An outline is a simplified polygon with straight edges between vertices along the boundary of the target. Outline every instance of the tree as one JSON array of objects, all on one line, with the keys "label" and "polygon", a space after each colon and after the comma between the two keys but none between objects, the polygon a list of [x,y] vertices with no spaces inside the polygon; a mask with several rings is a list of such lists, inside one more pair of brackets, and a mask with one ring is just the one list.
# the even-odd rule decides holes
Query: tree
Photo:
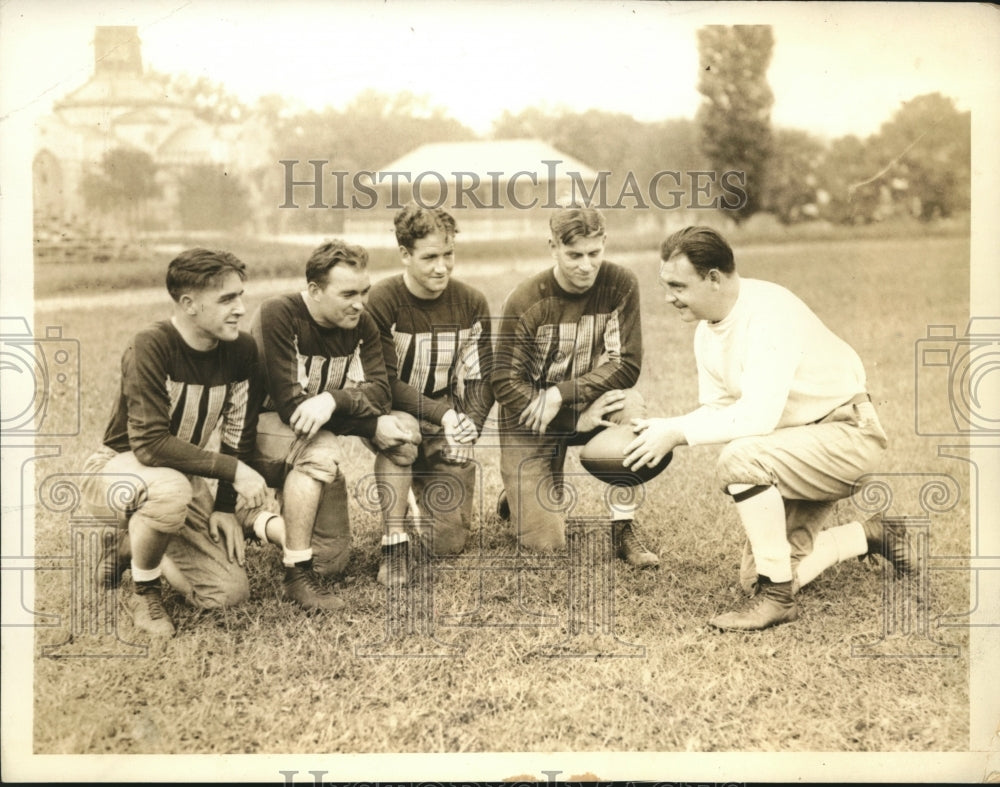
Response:
[{"label": "tree", "polygon": [[817,203],[819,182],[817,170],[825,152],[823,142],[804,131],[795,129],[780,129],[775,132],[773,150],[769,165],[766,191],[763,208],[776,215],[781,222],[787,224],[818,215]]},{"label": "tree", "polygon": [[820,216],[836,223],[867,224],[879,218],[883,187],[874,177],[881,167],[871,140],[863,140],[853,135],[848,135],[832,141],[817,169],[822,197],[820,211]]},{"label": "tree", "polygon": [[773,95],[765,77],[770,63],[774,42],[771,26],[757,25],[716,26],[702,27],[697,34],[698,39],[700,74],[697,89],[705,98],[698,110],[697,118],[702,134],[702,147],[720,179],[725,171],[745,172],[747,198],[743,204],[732,208],[733,219],[740,223],[762,207],[768,161],[771,151],[770,109],[773,103]]},{"label": "tree", "polygon": [[191,230],[213,229],[226,230],[238,227],[250,219],[249,190],[235,175],[211,164],[202,164],[190,167],[178,178],[177,209],[182,226]]},{"label": "tree", "polygon": [[918,96],[903,104],[888,122],[882,125],[876,141],[879,153],[888,168],[882,178],[902,179],[901,190],[907,198],[916,201],[914,212],[923,220],[949,216],[957,211],[969,209],[971,180],[971,114],[957,111],[953,100],[937,93]]},{"label": "tree", "polygon": [[247,116],[248,110],[245,104],[223,84],[202,76],[194,77],[186,73],[174,74],[166,74],[150,70],[146,77],[160,86],[164,97],[192,108],[196,117],[211,123],[227,123],[238,122]]},{"label": "tree", "polygon": [[130,227],[136,228],[144,217],[145,207],[148,200],[161,196],[162,188],[156,179],[157,168],[151,156],[145,152],[127,148],[114,148],[103,155],[99,171],[86,173],[81,183],[82,196],[88,208],[120,218]]}]

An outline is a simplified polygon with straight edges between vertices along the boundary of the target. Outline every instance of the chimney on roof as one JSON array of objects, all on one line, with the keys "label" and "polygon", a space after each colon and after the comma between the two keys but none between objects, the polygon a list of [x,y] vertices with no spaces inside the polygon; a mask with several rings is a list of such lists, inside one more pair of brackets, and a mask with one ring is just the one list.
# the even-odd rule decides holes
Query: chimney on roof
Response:
[{"label": "chimney on roof", "polygon": [[97,26],[95,32],[95,75],[105,74],[118,76],[125,75],[141,76],[142,72],[141,47],[136,26]]}]

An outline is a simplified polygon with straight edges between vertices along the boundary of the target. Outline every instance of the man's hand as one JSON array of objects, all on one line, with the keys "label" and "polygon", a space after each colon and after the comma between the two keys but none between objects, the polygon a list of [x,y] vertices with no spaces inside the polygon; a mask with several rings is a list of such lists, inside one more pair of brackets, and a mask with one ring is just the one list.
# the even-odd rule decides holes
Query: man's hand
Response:
[{"label": "man's hand", "polygon": [[232,485],[237,494],[243,498],[248,509],[258,508],[264,504],[267,491],[267,486],[265,480],[258,472],[242,461],[238,461],[236,475]]},{"label": "man's hand", "polygon": [[447,444],[441,455],[443,460],[450,463],[462,465],[466,464],[473,456],[472,448],[479,436],[475,425],[466,414],[457,412],[453,409],[449,409],[444,415],[441,422]]},{"label": "man's hand", "polygon": [[581,413],[577,422],[576,429],[578,433],[588,433],[600,427],[611,427],[616,425],[605,417],[610,413],[624,409],[625,392],[621,390],[611,390],[602,394]]},{"label": "man's hand", "polygon": [[405,443],[415,443],[415,436],[408,431],[403,429],[395,417],[391,415],[383,415],[378,418],[375,432],[372,441],[379,450],[383,450],[401,445]]},{"label": "man's hand", "polygon": [[212,541],[217,543],[221,537],[224,541],[229,562],[235,561],[242,567],[245,563],[245,540],[243,531],[238,522],[235,514],[215,511],[210,514],[209,521],[209,535]]},{"label": "man's hand", "polygon": [[478,438],[478,431],[474,423],[466,414],[457,412],[453,409],[449,409],[442,418],[441,422],[447,441],[453,446],[474,444]]},{"label": "man's hand", "polygon": [[519,423],[531,431],[538,434],[544,434],[548,426],[558,413],[562,405],[562,396],[558,389],[554,386],[538,392],[532,401],[524,408],[519,417]]},{"label": "man's hand", "polygon": [[668,418],[652,418],[650,419],[632,419],[633,430],[638,436],[625,447],[623,465],[633,471],[647,465],[651,467],[655,466],[670,452],[677,446],[687,443],[683,433],[676,425],[676,420]]},{"label": "man's hand", "polygon": [[295,433],[302,437],[310,438],[316,434],[321,427],[329,421],[336,408],[336,403],[331,393],[324,391],[300,403],[291,416],[289,424]]}]

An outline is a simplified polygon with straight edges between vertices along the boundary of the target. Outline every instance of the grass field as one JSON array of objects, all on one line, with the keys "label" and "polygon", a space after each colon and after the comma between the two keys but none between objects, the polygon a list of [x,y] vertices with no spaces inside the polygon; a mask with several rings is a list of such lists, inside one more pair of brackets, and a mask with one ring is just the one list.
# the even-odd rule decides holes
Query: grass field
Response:
[{"label": "grass field", "polygon": [[[880,569],[853,561],[836,566],[802,591],[800,622],[756,634],[719,634],[706,627],[707,618],[738,601],[735,578],[743,537],[734,510],[712,483],[716,447],[680,448],[669,470],[647,486],[638,519],[644,539],[662,558],[659,571],[638,572],[615,566],[613,638],[585,633],[568,639],[566,572],[559,567],[521,572],[477,571],[458,561],[443,566],[434,585],[436,643],[420,636],[388,637],[386,592],[375,581],[379,521],[360,499],[351,500],[355,553],[341,587],[346,613],[308,615],[280,600],[279,555],[274,547],[247,548],[253,598],[241,608],[207,614],[186,608],[175,594],[166,599],[179,629],[176,637],[137,658],[49,658],[42,649],[68,640],[69,628],[39,629],[36,637],[34,743],[36,753],[225,753],[673,751],[965,751],[970,737],[967,628],[936,628],[935,618],[969,610],[969,583],[962,572],[934,572],[927,604],[934,640],[959,648],[957,658],[856,658],[850,646],[878,639],[882,630]],[[953,475],[964,493],[956,508],[932,520],[931,552],[968,555],[969,513],[966,464],[936,458],[939,441],[914,434],[914,344],[932,323],[965,326],[968,316],[969,253],[967,240],[955,237],[797,243],[736,248],[742,275],[775,280],[801,295],[831,328],[856,348],[867,366],[870,389],[891,442],[882,470],[897,474],[940,472]],[[74,471],[100,440],[117,386],[119,353],[134,330],[169,313],[166,293],[163,307],[115,305],[106,309],[37,314],[36,331],[55,324],[81,344],[82,433],[62,441],[62,455],[35,462],[36,479]],[[695,405],[696,385],[690,328],[663,307],[656,281],[656,252],[616,254],[612,246],[608,256],[633,266],[642,281],[645,358],[639,386],[653,413],[677,414]],[[497,450],[480,451],[482,508],[472,549],[494,557],[513,554],[513,535],[495,521],[491,506],[500,488]],[[68,617],[72,595],[67,571],[37,571],[36,610]],[[68,517],[41,507],[36,522],[36,555],[70,553]],[[456,275],[486,291],[495,310],[514,281],[479,276],[459,255]],[[577,514],[601,514],[599,484],[583,477]],[[370,472],[370,455],[355,445],[347,469],[352,483]],[[255,276],[248,284],[251,311],[268,291],[267,282]],[[841,523],[859,517],[848,500],[835,513]],[[566,644],[581,651],[630,656],[566,657]],[[453,657],[419,658],[444,644]],[[124,620],[118,630],[125,641],[139,640]],[[943,400],[929,417],[946,418],[949,404]],[[573,455],[567,471],[581,472]],[[254,256],[244,255],[254,276]]]}]

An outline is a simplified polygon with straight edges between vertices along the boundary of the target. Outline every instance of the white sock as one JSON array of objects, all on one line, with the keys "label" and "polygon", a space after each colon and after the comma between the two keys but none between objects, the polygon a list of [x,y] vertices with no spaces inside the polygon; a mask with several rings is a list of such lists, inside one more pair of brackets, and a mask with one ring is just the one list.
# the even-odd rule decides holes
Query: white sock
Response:
[{"label": "white sock", "polygon": [[837,563],[855,557],[866,554],[868,550],[867,543],[863,528],[857,521],[825,530],[818,534],[814,540],[813,551],[799,562],[796,571],[800,586],[804,586],[821,574],[824,570]]},{"label": "white sock", "polygon": [[611,518],[612,522],[625,521],[630,521],[634,520],[636,506],[634,503],[620,504],[612,503],[608,506],[611,510]]},{"label": "white sock", "polygon": [[[266,543],[270,541],[284,547],[286,535],[284,521],[282,517],[272,512],[264,511],[257,515],[253,524],[253,530],[262,543]],[[267,533],[269,524],[273,535],[269,538]]]},{"label": "white sock", "polygon": [[[751,546],[758,575],[764,575],[775,583],[791,581],[792,577],[790,544],[787,539],[784,502],[776,487],[770,486],[762,489],[752,484],[732,484],[727,489],[734,497],[736,508]],[[738,500],[740,494],[749,490],[756,490],[754,494]]]},{"label": "white sock", "polygon": [[161,566],[159,565],[152,569],[142,569],[137,567],[133,561],[131,564],[131,569],[132,577],[134,582],[149,582],[160,579],[162,574]]},{"label": "white sock", "polygon": [[404,542],[409,540],[408,534],[404,532],[393,532],[388,535],[381,538],[381,545],[385,546]]},{"label": "white sock", "polygon": [[313,551],[311,547],[303,550],[289,550],[286,545],[283,550],[283,562],[284,566],[289,567],[293,566],[298,563],[304,562],[312,559],[313,555]]}]

